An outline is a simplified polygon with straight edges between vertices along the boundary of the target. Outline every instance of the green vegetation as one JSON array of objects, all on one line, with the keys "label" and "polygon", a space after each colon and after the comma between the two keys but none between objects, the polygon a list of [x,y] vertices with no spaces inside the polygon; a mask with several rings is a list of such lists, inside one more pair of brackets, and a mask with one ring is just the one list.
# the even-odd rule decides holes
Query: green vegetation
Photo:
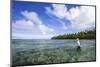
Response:
[{"label": "green vegetation", "polygon": [[95,39],[96,37],[96,29],[91,29],[93,30],[86,30],[81,32],[69,34],[60,35],[52,37],[52,39],[73,39],[77,38],[84,39]]}]

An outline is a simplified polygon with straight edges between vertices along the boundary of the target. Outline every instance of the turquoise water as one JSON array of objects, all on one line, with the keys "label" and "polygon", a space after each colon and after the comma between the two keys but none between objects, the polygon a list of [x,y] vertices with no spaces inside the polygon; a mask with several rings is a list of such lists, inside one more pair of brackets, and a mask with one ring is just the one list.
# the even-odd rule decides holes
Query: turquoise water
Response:
[{"label": "turquoise water", "polygon": [[62,40],[57,40],[41,39],[12,39],[12,64],[15,65],[29,65],[44,64],[60,63],[74,62],[89,61],[94,61],[96,60],[95,53],[95,40],[80,40],[81,46],[81,50],[77,51],[77,45],[76,40],[72,39]]}]

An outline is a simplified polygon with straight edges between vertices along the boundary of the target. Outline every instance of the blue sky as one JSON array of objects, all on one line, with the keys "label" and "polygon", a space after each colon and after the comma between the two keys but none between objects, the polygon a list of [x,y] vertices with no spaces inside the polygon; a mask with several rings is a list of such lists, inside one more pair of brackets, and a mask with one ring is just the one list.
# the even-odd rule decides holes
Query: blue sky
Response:
[{"label": "blue sky", "polygon": [[89,6],[72,5],[70,4],[60,4],[44,3],[30,2],[14,1],[13,0],[12,7],[12,38],[15,39],[47,39],[52,37],[56,35],[58,35],[70,33],[76,33],[87,29],[94,28],[95,26],[95,7]]}]

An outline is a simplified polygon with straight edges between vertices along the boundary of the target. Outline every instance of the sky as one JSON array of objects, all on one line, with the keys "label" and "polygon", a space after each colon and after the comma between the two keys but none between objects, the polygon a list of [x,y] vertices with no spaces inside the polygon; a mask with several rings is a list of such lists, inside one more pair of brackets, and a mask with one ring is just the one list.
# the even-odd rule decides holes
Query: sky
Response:
[{"label": "sky", "polygon": [[67,4],[58,4],[50,3],[28,2],[22,1],[24,2],[20,1],[13,1],[12,6],[12,16],[11,14],[12,20],[12,39],[49,39],[54,36],[65,34],[71,33],[75,33],[89,29],[91,29],[95,27],[95,7],[93,6],[87,6]]}]

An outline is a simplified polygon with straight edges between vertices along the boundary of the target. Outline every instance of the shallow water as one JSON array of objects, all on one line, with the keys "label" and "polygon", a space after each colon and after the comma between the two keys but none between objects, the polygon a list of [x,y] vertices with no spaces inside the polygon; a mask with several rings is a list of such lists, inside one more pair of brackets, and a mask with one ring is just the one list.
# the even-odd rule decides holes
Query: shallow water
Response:
[{"label": "shallow water", "polygon": [[[25,49],[23,50],[33,49],[46,49],[50,48],[63,47],[63,46],[68,47],[73,47],[77,46],[76,40],[44,40],[38,39],[34,40],[30,39],[22,39],[24,40],[20,39],[13,39],[12,42],[12,48],[15,49],[16,49],[16,51],[20,49],[21,50]],[[95,40],[80,40],[81,44],[81,47],[85,46],[83,47],[91,46],[95,46]]]},{"label": "shallow water", "polygon": [[45,40],[41,39],[32,39],[34,40],[30,39],[13,39],[12,42],[12,57],[13,55],[12,59],[13,63],[11,64],[16,65],[25,65],[29,64],[27,65],[34,64],[44,64],[59,63],[73,62],[88,61],[94,61],[95,59],[95,40],[80,40],[81,46],[81,50],[79,51],[77,51],[77,45],[76,40],[71,39],[67,40],[69,39],[65,40],[53,40],[43,39]]}]

